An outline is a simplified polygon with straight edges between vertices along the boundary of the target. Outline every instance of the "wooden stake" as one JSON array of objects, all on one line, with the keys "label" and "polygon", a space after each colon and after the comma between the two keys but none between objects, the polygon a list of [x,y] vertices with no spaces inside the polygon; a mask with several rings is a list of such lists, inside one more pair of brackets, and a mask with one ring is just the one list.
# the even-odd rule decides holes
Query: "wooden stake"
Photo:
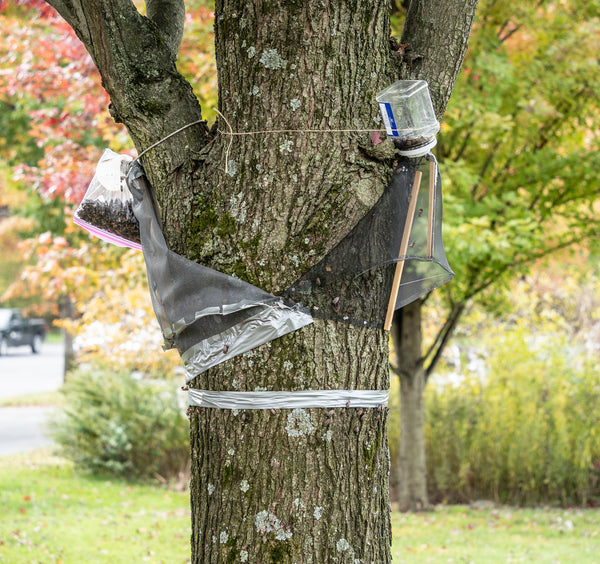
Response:
[{"label": "wooden stake", "polygon": [[399,252],[399,261],[397,262],[386,316],[384,324],[384,329],[389,331],[391,327],[402,275],[411,231],[415,213],[422,174],[422,171],[416,171],[413,186],[410,197],[409,208],[408,210]]},{"label": "wooden stake", "polygon": [[429,180],[429,198],[428,219],[427,242],[426,258],[430,260],[433,258],[433,237],[434,221],[435,199],[435,189],[437,174],[435,161],[434,163],[433,159],[430,163]]}]

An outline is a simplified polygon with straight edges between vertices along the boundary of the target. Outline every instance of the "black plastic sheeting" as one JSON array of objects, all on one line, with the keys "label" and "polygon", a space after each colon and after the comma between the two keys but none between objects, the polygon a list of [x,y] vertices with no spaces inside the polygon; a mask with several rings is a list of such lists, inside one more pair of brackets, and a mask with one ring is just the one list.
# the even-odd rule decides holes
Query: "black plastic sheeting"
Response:
[{"label": "black plastic sheeting", "polygon": [[[446,258],[442,240],[442,202],[441,179],[435,158],[430,154],[420,158],[404,158],[399,161],[389,184],[376,204],[341,242],[317,264],[312,267],[286,291],[285,296],[308,307],[312,316],[365,326],[379,328],[383,327],[388,310],[398,309],[425,295],[455,277]],[[393,276],[401,273],[401,277],[395,300],[390,293],[370,293],[367,288],[382,285],[381,276],[385,277],[384,286],[391,289]],[[416,200],[411,207],[411,196],[416,193]]]},{"label": "black plastic sheeting", "polygon": [[177,348],[185,367],[187,380],[215,365],[306,325],[314,320],[298,305],[284,305],[282,299],[243,281],[188,260],[168,249],[160,226],[159,217],[150,188],[139,164],[135,163],[129,172],[128,183],[134,199],[133,210],[138,221],[152,303],[165,340],[165,349]]}]

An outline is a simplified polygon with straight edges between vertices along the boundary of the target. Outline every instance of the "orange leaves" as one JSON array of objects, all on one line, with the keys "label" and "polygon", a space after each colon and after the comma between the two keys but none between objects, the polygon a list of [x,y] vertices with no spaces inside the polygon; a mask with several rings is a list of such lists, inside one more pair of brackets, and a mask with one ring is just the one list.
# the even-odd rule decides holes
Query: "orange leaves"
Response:
[{"label": "orange leaves", "polygon": [[136,261],[131,253],[127,253],[127,260],[122,261],[125,267],[122,271],[114,271],[110,281],[104,277],[101,285],[90,299],[86,301],[85,307],[77,319],[61,324],[74,335],[80,362],[97,362],[104,365],[108,364],[116,369],[126,368],[146,373],[159,372],[164,376],[173,372],[174,367],[179,365],[179,356],[173,352],[167,354],[161,351],[162,337],[153,313],[149,294],[145,285],[132,286],[131,276],[135,276],[144,267]]},{"label": "orange leaves", "polygon": [[[9,109],[18,107],[21,118],[20,143],[32,145],[34,157],[27,159],[17,152],[22,163],[14,172],[14,180],[41,193],[45,199],[57,199],[69,208],[67,218],[72,214],[71,208],[80,201],[92,177],[101,152],[107,146],[119,152],[131,151],[131,142],[123,127],[115,125],[108,111],[109,98],[101,85],[100,77],[84,47],[68,25],[41,0],[16,0],[5,10],[4,0],[0,0],[0,99]],[[4,297],[41,297],[44,304],[55,310],[61,296],[69,296],[75,304],[76,312],[73,320],[63,322],[64,327],[80,338],[81,354],[101,356],[119,365],[125,364],[145,369],[151,366],[170,367],[179,360],[160,352],[161,336],[152,311],[141,253],[116,248],[86,235],[69,223],[63,233],[59,234],[60,226],[48,219],[60,219],[61,204],[46,215],[40,214],[41,220],[48,222],[39,229],[54,229],[22,243],[20,250],[28,266],[6,292]],[[187,55],[181,56],[192,72],[216,76],[212,59],[212,13],[201,7],[193,17],[193,33],[207,48],[202,54],[192,38],[187,43]],[[43,157],[31,167],[41,154],[30,140],[43,150]],[[12,250],[17,250],[17,243],[13,241]]]},{"label": "orange leaves", "polygon": [[178,59],[178,69],[191,83],[203,109],[203,117],[212,117],[213,109],[217,104],[217,84],[216,63],[214,51],[214,34],[213,30],[214,12],[202,5],[195,9],[190,9],[186,15],[186,32],[182,42]]},{"label": "orange leaves", "polygon": [[30,218],[25,218],[17,216],[10,216],[0,222],[0,249],[4,251],[5,249],[14,248],[18,242],[18,233],[29,231],[34,227],[34,221]]},{"label": "orange leaves", "polygon": [[18,247],[19,237],[19,232],[25,232],[29,231],[33,228],[34,224],[33,220],[13,216],[0,221],[0,255],[1,259],[0,272],[0,296],[7,287],[14,279],[23,267],[24,262]]},{"label": "orange leaves", "polygon": [[0,12],[8,9],[12,5],[13,8],[18,7],[22,7],[46,19],[58,19],[59,16],[55,9],[48,4],[45,0],[14,0],[10,3],[6,0],[0,0]]},{"label": "orange leaves", "polygon": [[9,288],[3,299],[13,298],[22,294],[26,288],[28,295],[42,295],[45,300],[57,303],[61,295],[74,293],[80,295],[82,299],[89,298],[94,289],[91,283],[95,276],[93,271],[89,272],[81,260],[81,252],[87,248],[84,244],[81,248],[71,247],[63,236],[54,237],[48,231],[33,239],[22,242],[21,248],[26,260],[36,259],[36,264],[26,267],[19,280]]},{"label": "orange leaves", "polygon": [[55,105],[59,100],[76,101],[80,95],[91,89],[101,91],[99,79],[92,61],[80,42],[62,20],[52,21],[52,27],[42,20],[23,20],[19,18],[0,15],[0,21],[4,34],[0,42],[0,69],[2,69],[0,84],[0,92],[6,96],[22,98],[27,97],[40,103]]},{"label": "orange leaves", "polygon": [[71,246],[64,236],[53,236],[49,231],[21,244],[27,260],[35,259],[36,264],[27,266],[20,277],[5,294],[5,298],[41,296],[45,304],[53,306],[66,294],[72,299],[76,310],[73,318],[55,323],[75,336],[78,349],[78,360],[82,362],[94,360],[116,367],[126,367],[144,372],[158,371],[164,374],[172,373],[174,367],[180,364],[177,353],[166,354],[161,350],[162,338],[159,327],[155,320],[147,285],[142,252],[131,250],[124,250],[102,242],[92,237],[76,246]]}]

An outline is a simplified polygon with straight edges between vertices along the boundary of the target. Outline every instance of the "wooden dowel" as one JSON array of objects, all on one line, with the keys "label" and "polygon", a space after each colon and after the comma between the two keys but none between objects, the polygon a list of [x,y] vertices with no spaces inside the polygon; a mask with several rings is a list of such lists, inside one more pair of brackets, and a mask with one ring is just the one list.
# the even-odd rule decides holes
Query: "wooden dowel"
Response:
[{"label": "wooden dowel", "polygon": [[401,280],[413,222],[415,213],[422,175],[422,171],[416,171],[413,186],[410,196],[410,200],[399,252],[399,261],[397,262],[386,316],[384,324],[384,329],[389,331],[391,328],[393,317]]},{"label": "wooden dowel", "polygon": [[433,239],[434,221],[435,199],[435,188],[437,176],[437,173],[435,161],[430,161],[429,180],[429,199],[428,218],[427,243],[426,258],[431,260],[433,256]]}]

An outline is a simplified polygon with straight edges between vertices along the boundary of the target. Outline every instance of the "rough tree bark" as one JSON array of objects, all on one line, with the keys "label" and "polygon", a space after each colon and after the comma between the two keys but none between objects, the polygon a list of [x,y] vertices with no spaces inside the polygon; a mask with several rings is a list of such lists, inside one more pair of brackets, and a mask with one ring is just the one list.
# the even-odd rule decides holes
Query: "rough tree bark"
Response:
[{"label": "rough tree bark", "polygon": [[[409,7],[401,41],[404,59],[410,64],[404,66],[405,78],[428,80],[437,119],[442,120],[464,57],[478,0],[457,0],[446,2],[436,0],[412,1]],[[398,465],[400,491],[399,507],[403,510],[423,510],[429,506],[427,491],[425,456],[425,414],[424,393],[428,375],[422,354],[421,301],[417,301],[395,312],[392,334],[398,365],[397,370],[400,380],[401,408],[401,434]]]},{"label": "rough tree bark", "polygon": [[[165,237],[172,250],[275,293],[282,291],[334,246],[379,198],[391,174],[391,162],[373,159],[368,132],[332,132],[327,130],[367,130],[380,127],[375,94],[421,60],[389,51],[389,0],[299,2],[295,1],[217,0],[215,10],[216,51],[219,83],[219,110],[224,117],[210,131],[202,122],[168,139],[141,158],[160,205]],[[386,436],[386,414],[375,409],[230,411],[197,408],[191,412],[192,484],[192,562],[389,562],[391,540],[388,491],[389,460]],[[201,119],[201,110],[189,84],[176,72],[174,56],[181,37],[182,3],[165,0],[148,1],[148,17],[141,16],[129,0],[50,0],[83,41],[95,61],[111,99],[111,114],[126,125],[139,152],[181,127]],[[381,331],[316,320],[314,324],[200,375],[191,385],[210,390],[386,389],[388,385],[387,335]],[[390,292],[384,277],[365,290],[365,295]],[[283,129],[298,132],[233,136],[226,133]]]}]

